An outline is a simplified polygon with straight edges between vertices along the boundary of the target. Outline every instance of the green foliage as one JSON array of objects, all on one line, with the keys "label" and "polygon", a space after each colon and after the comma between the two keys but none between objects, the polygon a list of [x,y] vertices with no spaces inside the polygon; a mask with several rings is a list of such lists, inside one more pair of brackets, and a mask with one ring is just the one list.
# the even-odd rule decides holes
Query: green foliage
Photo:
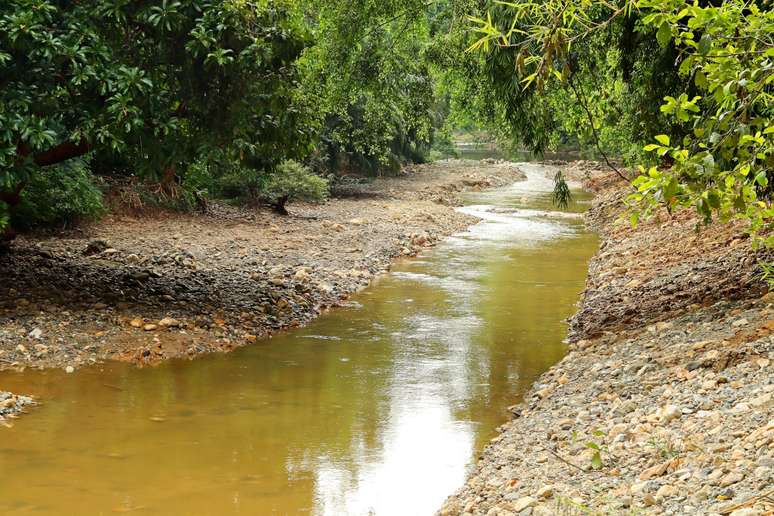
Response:
[{"label": "green foliage", "polygon": [[299,77],[295,62],[309,42],[309,32],[295,0],[263,0],[256,2],[203,0],[136,2],[120,0],[88,0],[80,2],[61,2],[50,0],[7,0],[0,8],[0,193],[12,191],[48,166],[85,154],[89,150],[117,155],[144,177],[160,177],[164,171],[182,170],[199,156],[216,148],[231,153],[248,166],[264,169],[291,157],[301,157],[308,151],[314,130],[307,122],[310,109],[297,94]]},{"label": "green foliage", "polygon": [[0,200],[0,231],[7,227],[10,223],[11,217],[10,209],[8,205],[4,202]]},{"label": "green foliage", "polygon": [[774,262],[764,262],[759,264],[761,269],[760,276],[763,281],[765,281],[769,288],[769,290],[774,290]]},{"label": "green foliage", "polygon": [[328,181],[313,174],[309,168],[294,161],[286,161],[279,165],[274,173],[268,175],[261,189],[261,196],[279,208],[284,208],[286,202],[295,200],[316,202],[325,200],[328,196]]},{"label": "green foliage", "polygon": [[427,51],[430,40],[428,3],[417,0],[374,0],[352,3],[328,0],[316,3],[312,11],[317,24],[317,43],[305,53],[303,62],[307,78],[305,82],[306,98],[312,98],[319,108],[320,141],[318,146],[320,153],[328,158],[328,169],[379,173],[384,170],[396,171],[404,161],[422,161],[431,143],[434,130],[443,124],[443,105],[435,102],[435,77]]},{"label": "green foliage", "polygon": [[680,52],[679,72],[693,82],[700,95],[681,94],[665,97],[661,110],[690,129],[681,139],[671,139],[666,135],[657,135],[645,150],[674,163],[669,169],[642,168],[642,174],[635,182],[638,191],[629,197],[646,215],[660,204],[672,209],[679,206],[693,206],[706,223],[715,217],[722,221],[738,218],[747,219],[755,243],[774,247],[774,237],[768,234],[774,220],[770,182],[771,169],[774,162],[774,141],[772,84],[774,80],[774,12],[740,1],[728,1],[717,7],[693,5],[680,6],[665,2],[641,0],[640,4],[647,12],[643,24],[659,27],[660,45],[674,44]]},{"label": "green foliage", "polygon": [[561,171],[556,173],[554,180],[554,188],[552,198],[553,203],[561,209],[567,209],[572,199],[571,191]]},{"label": "green foliage", "polygon": [[95,183],[86,159],[77,158],[58,165],[47,167],[31,177],[29,183],[22,193],[22,201],[14,211],[10,221],[15,227],[26,228],[36,225],[49,225],[66,224],[80,219],[97,217],[103,212],[102,193]]},{"label": "green foliage", "polygon": [[[549,0],[539,4],[504,4],[510,22],[505,29],[497,23],[498,17],[473,18],[480,37],[470,46],[493,56],[507,54],[515,64],[521,96],[534,97],[569,86],[582,102],[582,67],[577,66],[575,52],[579,49],[601,54],[595,40],[618,25],[628,32],[635,31],[643,42],[649,39],[665,55],[673,56],[668,74],[671,94],[664,95],[657,117],[638,98],[634,120],[644,126],[651,142],[644,149],[669,167],[644,166],[634,184],[637,191],[628,198],[635,207],[632,223],[662,205],[670,209],[693,205],[706,222],[742,217],[748,221],[754,242],[774,246],[774,237],[769,234],[774,219],[769,182],[772,157],[772,83],[774,79],[774,11],[740,0],[730,0],[718,5],[687,4],[676,0],[622,0],[618,2],[579,0]],[[654,129],[660,116],[666,119],[657,133]],[[589,123],[597,123],[592,113]]]}]

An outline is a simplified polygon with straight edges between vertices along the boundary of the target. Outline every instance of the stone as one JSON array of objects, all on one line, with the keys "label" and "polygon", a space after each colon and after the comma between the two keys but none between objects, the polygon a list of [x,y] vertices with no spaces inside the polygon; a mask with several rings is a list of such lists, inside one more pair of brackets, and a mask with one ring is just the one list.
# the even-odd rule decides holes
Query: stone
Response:
[{"label": "stone", "polygon": [[294,279],[298,281],[302,281],[304,282],[308,281],[311,277],[307,269],[305,268],[300,268],[295,272],[294,277]]},{"label": "stone", "polygon": [[656,499],[662,499],[673,496],[677,493],[677,489],[673,486],[667,484],[660,487],[656,493]]},{"label": "stone", "polygon": [[96,239],[89,242],[83,252],[84,255],[91,255],[100,253],[104,251],[110,247],[107,241],[99,239]]},{"label": "stone", "polygon": [[549,498],[553,496],[553,487],[549,485],[547,485],[538,490],[536,494],[538,499],[545,499]]},{"label": "stone", "polygon": [[655,465],[641,472],[638,478],[642,481],[646,481],[653,478],[663,475],[667,470],[671,461],[668,461],[663,463]]},{"label": "stone", "polygon": [[667,405],[661,409],[660,414],[660,419],[662,423],[667,423],[673,420],[678,419],[682,416],[682,412],[678,406],[672,405]]},{"label": "stone", "polygon": [[73,366],[66,366],[65,371],[68,374],[72,374],[74,371],[75,370]]},{"label": "stone", "polygon": [[177,320],[173,318],[169,317],[166,317],[159,321],[158,325],[162,327],[169,328],[175,328],[180,326],[180,322]]},{"label": "stone", "polygon": [[39,339],[42,337],[43,331],[39,328],[34,328],[28,335],[30,338],[35,339]]},{"label": "stone", "polygon": [[727,487],[734,484],[738,483],[744,479],[744,475],[737,471],[733,471],[724,476],[720,480],[720,487]]},{"label": "stone", "polygon": [[146,324],[143,326],[143,330],[146,331],[152,331],[157,329],[159,327],[155,324],[149,323],[151,324]]},{"label": "stone", "polygon": [[130,326],[134,327],[135,328],[141,328],[143,325],[143,320],[140,318],[135,318],[130,321]]},{"label": "stone", "polygon": [[518,513],[519,513],[528,508],[536,506],[538,502],[535,498],[528,496],[520,498],[513,503],[513,510]]},{"label": "stone", "polygon": [[762,512],[757,509],[748,507],[746,508],[742,508],[732,511],[729,516],[761,516]]}]

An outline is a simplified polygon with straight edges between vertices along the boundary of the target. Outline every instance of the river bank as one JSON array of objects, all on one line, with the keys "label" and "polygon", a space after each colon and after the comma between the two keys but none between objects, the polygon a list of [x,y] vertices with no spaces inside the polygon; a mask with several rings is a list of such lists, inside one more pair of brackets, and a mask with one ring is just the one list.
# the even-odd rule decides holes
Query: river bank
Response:
[{"label": "river bank", "polygon": [[15,242],[13,252],[0,259],[0,368],[62,368],[70,372],[84,365],[114,359],[144,364],[216,351],[228,351],[285,329],[301,326],[327,309],[345,302],[349,295],[367,286],[374,276],[388,269],[395,258],[412,255],[478,220],[454,211],[461,192],[501,186],[525,177],[513,164],[453,160],[406,169],[400,177],[380,178],[321,205],[292,205],[290,218],[269,211],[214,204],[207,215],[168,213],[140,218],[116,217],[54,235],[28,235]]},{"label": "river bank", "polygon": [[[619,220],[626,187],[605,173],[592,173],[586,187],[598,192],[587,222],[601,234],[601,249],[590,265],[586,291],[570,324],[571,342],[567,356],[538,379],[522,404],[512,407],[514,420],[502,426],[463,487],[446,502],[439,514],[730,514],[741,516],[772,514],[772,486],[774,482],[774,299],[758,276],[757,260],[772,258],[754,253],[738,225],[720,225],[694,231],[696,220],[691,213],[663,214],[635,229]],[[588,176],[589,166],[580,164],[571,173]]]}]

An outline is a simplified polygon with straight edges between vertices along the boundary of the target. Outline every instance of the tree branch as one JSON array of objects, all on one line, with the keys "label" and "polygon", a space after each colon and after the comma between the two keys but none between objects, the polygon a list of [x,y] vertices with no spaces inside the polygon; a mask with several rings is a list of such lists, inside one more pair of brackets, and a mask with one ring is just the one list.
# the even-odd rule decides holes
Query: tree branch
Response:
[{"label": "tree branch", "polygon": [[575,94],[587,115],[592,131],[595,146],[604,159],[607,165],[613,170],[614,170],[619,177],[629,183],[630,181],[620,170],[611,163],[608,157],[601,147],[598,134],[595,126],[593,116],[582,92],[576,87],[571,74],[569,74],[568,83]]},{"label": "tree branch", "polygon": [[91,146],[84,140],[77,142],[67,141],[55,146],[48,150],[34,155],[33,160],[35,164],[42,167],[57,164],[72,158],[78,157],[86,154],[91,150]]}]

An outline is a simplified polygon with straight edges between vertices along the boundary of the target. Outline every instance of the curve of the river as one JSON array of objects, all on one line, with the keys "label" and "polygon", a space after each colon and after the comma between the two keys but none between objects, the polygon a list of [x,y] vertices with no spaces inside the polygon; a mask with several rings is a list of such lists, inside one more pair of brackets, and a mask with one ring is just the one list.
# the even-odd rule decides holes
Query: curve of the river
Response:
[{"label": "curve of the river", "polygon": [[[469,195],[463,211],[482,217],[482,222],[413,260],[404,261],[343,307],[303,328],[225,355],[213,355],[193,361],[175,361],[143,370],[121,364],[107,364],[70,375],[57,371],[0,374],[2,388],[39,395],[45,402],[8,429],[0,429],[0,514],[108,514],[137,511],[141,514],[364,514],[393,515],[432,514],[462,481],[477,454],[508,416],[505,408],[517,401],[538,375],[564,356],[565,318],[571,314],[584,283],[587,264],[597,245],[595,236],[586,232],[580,218],[552,213],[550,171],[540,165],[523,164],[529,179],[506,188]],[[588,196],[578,191],[569,211],[580,212],[587,206]]]}]

